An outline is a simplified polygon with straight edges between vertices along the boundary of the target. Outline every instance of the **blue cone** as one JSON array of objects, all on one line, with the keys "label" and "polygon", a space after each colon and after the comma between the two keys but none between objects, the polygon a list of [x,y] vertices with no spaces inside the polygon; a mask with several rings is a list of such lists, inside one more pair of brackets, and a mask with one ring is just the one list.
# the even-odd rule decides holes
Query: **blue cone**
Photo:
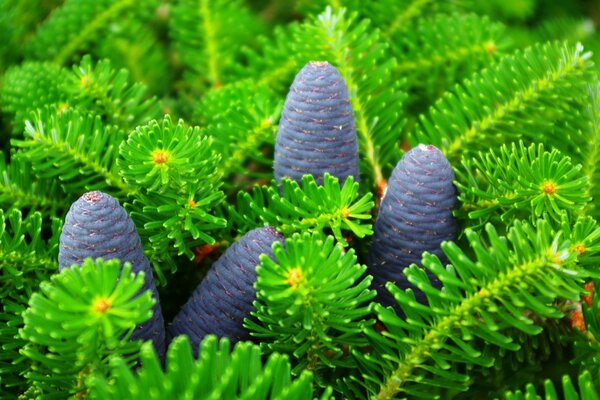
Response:
[{"label": "blue cone", "polygon": [[165,327],[157,290],[154,281],[150,264],[144,253],[138,233],[133,222],[124,209],[112,196],[99,191],[93,191],[84,194],[76,201],[72,205],[66,216],[60,239],[59,254],[59,270],[76,265],[81,265],[85,258],[119,259],[121,263],[130,262],[134,273],[145,272],[143,291],[150,290],[156,302],[151,319],[137,326],[131,337],[134,340],[152,340],[158,355],[163,358],[165,350]]},{"label": "blue cone", "polygon": [[232,345],[239,341],[249,339],[249,333],[243,326],[243,319],[250,316],[250,312],[254,310],[253,303],[255,296],[254,284],[257,278],[256,267],[260,264],[259,256],[264,253],[273,258],[272,245],[275,241],[283,243],[284,237],[272,227],[261,227],[248,232],[237,242],[231,245],[226,251],[212,266],[205,277],[179,312],[168,329],[168,334],[170,339],[183,334],[189,337],[195,352],[197,352],[201,341],[206,335],[213,334],[219,337],[226,337],[230,339]]},{"label": "blue cone", "polygon": [[322,183],[324,173],[327,172],[339,178],[341,184],[350,174],[359,182],[359,162],[357,137],[353,112],[349,99],[348,89],[344,80],[336,68],[326,62],[313,62],[304,66],[296,76],[291,86],[285,102],[276,140],[274,158],[274,172],[278,184],[284,176],[299,182],[304,174],[313,174],[318,184]]},{"label": "blue cone", "polygon": [[[373,275],[373,287],[378,291],[378,300],[385,306],[396,306],[396,302],[384,286],[390,280],[403,289],[412,287],[402,272],[407,267],[414,263],[420,264],[423,251],[431,253],[445,260],[440,245],[443,241],[450,241],[456,239],[460,227],[451,212],[457,207],[456,189],[453,184],[454,173],[447,159],[434,145],[419,145],[406,153],[394,169],[381,203],[378,216],[374,226],[374,233],[368,259],[369,274]],[[425,303],[425,295],[417,289],[415,293],[418,301]],[[430,279],[437,288],[441,284],[433,274],[429,274]]]}]

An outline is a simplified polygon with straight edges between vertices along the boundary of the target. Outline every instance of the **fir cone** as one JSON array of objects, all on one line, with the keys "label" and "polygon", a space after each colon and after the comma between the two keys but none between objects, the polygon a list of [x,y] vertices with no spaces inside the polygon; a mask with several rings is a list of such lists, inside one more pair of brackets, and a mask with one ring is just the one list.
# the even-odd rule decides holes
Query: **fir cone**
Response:
[{"label": "fir cone", "polygon": [[278,184],[284,176],[299,182],[304,174],[312,174],[318,183],[322,183],[323,175],[327,172],[339,178],[341,184],[351,174],[355,180],[359,181],[358,152],[357,137],[354,118],[347,87],[344,80],[336,68],[326,62],[308,62],[296,76],[291,86],[285,102],[276,140],[274,159],[274,173]]},{"label": "fir cone", "polygon": [[168,334],[170,339],[183,334],[188,335],[192,344],[194,352],[198,351],[199,344],[206,335],[213,334],[219,337],[228,337],[233,345],[238,341],[248,339],[249,335],[243,325],[243,319],[250,316],[255,298],[254,284],[257,277],[256,268],[259,264],[259,256],[263,253],[273,257],[271,246],[276,240],[283,243],[284,237],[272,227],[262,227],[248,232],[237,242],[230,246],[226,251],[212,266],[205,277],[179,312],[168,329]]},{"label": "fir cone", "polygon": [[[373,284],[378,293],[378,300],[384,305],[395,305],[394,299],[384,286],[387,281],[391,281],[403,289],[411,286],[401,271],[413,263],[420,264],[422,252],[428,252],[436,255],[444,261],[444,257],[440,247],[441,241],[455,240],[460,226],[451,214],[457,205],[456,190],[453,184],[454,173],[446,158],[434,145],[419,145],[406,153],[396,166],[389,181],[387,189],[382,200],[377,219],[375,223],[373,239],[368,258],[369,272],[374,276]],[[425,295],[416,289],[415,294],[420,302],[425,303]],[[439,281],[430,273],[430,279],[439,288]]]},{"label": "fir cone", "polygon": [[132,339],[147,340],[152,340],[155,348],[160,357],[164,357],[165,347],[165,326],[157,290],[154,281],[150,264],[144,253],[137,230],[133,222],[126,212],[112,196],[98,191],[92,191],[85,194],[73,203],[66,217],[60,239],[59,256],[59,270],[75,265],[81,265],[85,258],[119,259],[122,263],[130,262],[132,266],[132,272],[138,273],[144,271],[145,277],[143,291],[150,289],[152,294],[156,301],[151,319],[142,324],[138,325],[132,335]]}]

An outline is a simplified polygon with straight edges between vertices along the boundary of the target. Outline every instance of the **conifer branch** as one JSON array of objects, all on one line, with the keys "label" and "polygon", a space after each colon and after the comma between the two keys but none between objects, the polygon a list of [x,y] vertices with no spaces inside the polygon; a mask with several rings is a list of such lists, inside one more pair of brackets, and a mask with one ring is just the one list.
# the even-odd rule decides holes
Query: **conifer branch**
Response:
[{"label": "conifer branch", "polygon": [[[166,366],[164,370],[152,347],[146,344],[142,346],[140,367],[135,372],[121,359],[115,356],[111,361],[110,375],[105,377],[99,374],[94,375],[90,380],[91,394],[100,398],[129,398],[158,396],[163,399],[190,398],[201,400],[215,399],[298,400],[313,400],[312,374],[307,371],[292,379],[290,364],[285,356],[274,354],[265,359],[261,357],[261,351],[257,346],[248,342],[240,342],[232,350],[228,339],[217,340],[215,336],[206,337],[199,348],[200,357],[195,359],[188,337],[182,336],[174,340],[168,351]],[[330,397],[331,390],[326,390],[320,398],[325,400]]]},{"label": "conifer branch", "polygon": [[[543,115],[544,109],[535,107],[551,98],[566,104],[574,100],[574,93],[578,93],[577,87],[585,86],[590,64],[589,60],[590,54],[584,52],[580,45],[573,47],[556,43],[550,43],[543,45],[538,45],[505,57],[497,64],[466,81],[455,89],[456,94],[447,94],[432,107],[427,117],[422,116],[420,126],[412,137],[415,143],[432,143],[441,147],[450,159],[455,159],[459,154],[477,149],[485,142],[487,146],[500,141],[512,140],[522,137],[532,141],[549,141],[559,149],[568,149],[569,143],[565,143],[564,136],[566,132],[553,132],[554,126],[547,125]],[[568,119],[567,115],[561,114],[557,106],[552,119]],[[531,113],[540,113],[539,117],[534,118]],[[504,135],[496,135],[501,129]],[[521,119],[521,115],[527,115],[526,119]]]},{"label": "conifer branch", "polygon": [[584,155],[582,172],[588,177],[590,184],[585,194],[592,197],[594,201],[589,202],[586,206],[584,213],[592,216],[597,219],[600,217],[600,207],[598,207],[598,201],[600,198],[600,81],[596,81],[588,87],[588,97],[589,102],[586,105],[583,117],[586,119],[587,125],[586,140],[587,148]]},{"label": "conifer branch", "polygon": [[367,344],[361,333],[364,327],[374,322],[366,319],[369,312],[367,305],[376,293],[368,289],[371,277],[361,279],[367,267],[357,265],[353,249],[347,252],[330,236],[323,238],[321,234],[307,235],[296,234],[285,241],[285,247],[278,242],[272,247],[275,259],[265,256],[261,256],[261,264],[257,269],[257,299],[253,316],[259,321],[247,320],[246,325],[261,342],[268,351],[288,353],[296,362],[292,372],[296,375],[305,369],[314,373],[318,384],[326,386],[327,380],[325,371],[331,368],[356,368],[356,364],[342,348],[350,345],[363,346]]},{"label": "conifer branch", "polygon": [[330,229],[337,240],[347,245],[342,229],[351,231],[359,238],[372,234],[371,224],[362,224],[361,221],[370,219],[369,210],[373,207],[372,194],[368,193],[363,196],[359,196],[358,184],[350,176],[341,187],[338,179],[326,173],[323,179],[323,185],[318,185],[312,175],[305,175],[300,184],[288,178],[282,179],[281,190],[275,186],[256,186],[251,194],[244,192],[238,192],[237,207],[228,207],[231,223],[238,231],[242,232],[264,225],[270,225],[287,235],[297,232],[322,232],[326,229]]},{"label": "conifer branch", "polygon": [[39,282],[46,279],[58,269],[57,257],[59,236],[62,222],[55,218],[50,221],[50,234],[48,238],[43,237],[42,218],[40,212],[34,212],[24,217],[18,209],[14,208],[6,212],[0,209],[0,273],[0,295],[2,299],[0,307],[0,322],[3,327],[0,331],[0,346],[3,350],[0,354],[0,369],[2,376],[0,383],[0,396],[12,398],[12,391],[17,390],[22,393],[28,389],[28,384],[25,378],[26,372],[30,370],[30,363],[18,352],[28,343],[19,337],[18,331],[23,325],[22,314],[26,308],[28,300],[32,292],[36,290]]},{"label": "conifer branch", "polygon": [[40,292],[32,295],[28,308],[23,314],[24,325],[19,334],[29,343],[20,351],[33,362],[27,377],[38,390],[50,394],[84,395],[87,390],[81,383],[92,373],[104,373],[107,369],[107,355],[112,354],[124,356],[131,362],[142,342],[128,341],[134,326],[150,318],[154,301],[149,291],[138,293],[144,283],[144,273],[136,275],[131,272],[131,266],[128,262],[122,268],[119,260],[104,261],[87,259],[82,265],[66,269],[40,285]]},{"label": "conifer branch", "polygon": [[[452,65],[459,65],[467,62],[475,64],[479,61],[490,61],[506,48],[505,30],[502,24],[493,23],[487,18],[471,14],[463,15],[459,14],[447,15],[442,14],[431,18],[421,18],[415,27],[401,37],[401,42],[392,46],[398,61],[395,72],[402,74],[417,73],[421,76],[427,76],[431,70]],[[437,38],[446,38],[438,42]]]},{"label": "conifer branch", "polygon": [[6,163],[2,154],[0,152],[0,208],[8,209],[12,207],[16,208],[37,210],[54,214],[59,210],[63,210],[65,206],[63,202],[57,198],[64,195],[58,187],[57,182],[51,180],[37,181],[33,175],[31,165],[19,157],[13,157],[8,165]]},{"label": "conifer branch", "polygon": [[513,391],[506,391],[503,397],[507,400],[530,400],[542,398],[541,395],[546,400],[557,400],[562,399],[577,400],[575,399],[598,400],[600,397],[597,391],[598,382],[589,371],[585,370],[577,375],[575,383],[571,376],[567,375],[562,376],[561,381],[561,386],[558,387],[552,380],[548,379],[544,380],[542,391],[535,389],[539,384],[538,382],[526,384],[524,391],[519,390]]},{"label": "conifer branch", "polygon": [[420,15],[423,11],[433,0],[411,0],[409,4],[394,16],[393,19],[382,32],[383,37],[391,37],[398,31],[405,28],[409,21]]},{"label": "conifer branch", "polygon": [[502,331],[508,327],[513,327],[529,335],[535,335],[542,330],[524,310],[543,318],[559,318],[564,314],[552,304],[555,299],[577,300],[582,292],[581,285],[584,279],[598,276],[597,272],[577,265],[577,254],[569,249],[569,239],[552,231],[549,224],[542,220],[535,227],[516,221],[505,238],[498,235],[490,223],[486,227],[489,245],[483,241],[479,234],[469,229],[464,232],[476,257],[472,261],[454,242],[441,245],[452,266],[445,269],[437,257],[427,254],[423,258],[423,265],[438,277],[445,287],[444,291],[435,288],[423,270],[414,265],[403,271],[410,282],[427,295],[428,307],[416,302],[412,290],[402,291],[389,282],[387,286],[406,316],[402,319],[390,309],[375,304],[374,309],[387,330],[380,334],[373,331],[367,332],[377,350],[376,354],[370,355],[354,352],[370,376],[379,375],[382,379],[365,383],[378,399],[389,399],[400,393],[422,397],[427,395],[422,386],[432,385],[465,391],[469,384],[469,377],[447,367],[459,360],[487,367],[493,365],[493,358],[485,356],[469,342],[478,337],[491,345],[508,350],[516,350],[520,347]]},{"label": "conifer branch", "polygon": [[240,0],[211,1],[207,0],[182,0],[177,3],[173,9],[173,16],[170,22],[170,31],[177,49],[187,70],[186,78],[192,88],[204,89],[208,86],[216,88],[227,82],[240,55],[241,45],[251,43],[262,29],[262,24]]},{"label": "conifer branch", "polygon": [[590,184],[588,177],[581,172],[581,165],[573,165],[570,159],[557,150],[545,151],[542,144],[526,146],[521,141],[518,145],[514,143],[510,146],[502,145],[498,152],[491,150],[476,158],[463,160],[463,169],[457,169],[457,186],[460,192],[461,209],[457,214],[477,221],[479,225],[497,219],[508,225],[515,219],[529,219],[533,222],[545,213],[557,221],[561,221],[563,209],[573,215],[582,211],[590,202],[589,190]]},{"label": "conifer branch", "polygon": [[95,16],[91,21],[86,23],[82,30],[78,32],[76,36],[72,37],[58,53],[54,57],[54,64],[62,65],[71,58],[73,54],[102,29],[106,27],[108,21],[114,19],[118,16],[123,13],[123,11],[136,4],[135,0],[120,0],[115,2]]},{"label": "conifer branch", "polygon": [[[52,60],[59,65],[69,62],[76,52],[80,50],[87,44],[96,39],[107,27],[109,22],[124,14],[124,12],[139,3],[129,0],[118,1],[112,0],[82,1],[76,0],[67,0],[53,11],[43,24],[39,25],[37,31],[27,44],[27,52],[32,56],[38,59]],[[146,2],[139,4],[137,11],[149,8]]]},{"label": "conifer branch", "polygon": [[[253,175],[254,171],[250,171],[247,166],[249,160],[255,161],[269,169],[272,169],[272,160],[263,156],[261,146],[274,144],[277,126],[283,102],[267,87],[258,85],[247,80],[243,80],[232,84],[228,84],[217,90],[210,90],[198,104],[197,110],[198,118],[203,121],[204,128],[202,132],[213,139],[215,150],[222,155],[218,168],[223,177],[228,177],[235,173],[246,176]],[[265,176],[270,179],[272,173],[266,173]]]},{"label": "conifer branch", "polygon": [[25,140],[13,140],[12,145],[23,148],[16,156],[25,158],[30,162],[38,176],[45,178],[60,178],[65,192],[70,193],[111,188],[115,191],[126,194],[132,192],[117,173],[115,169],[116,165],[115,161],[117,149],[122,137],[120,133],[112,127],[104,127],[98,116],[83,115],[76,110],[68,110],[60,114],[56,114],[50,109],[46,108],[34,113],[32,122],[28,121],[26,125]]}]

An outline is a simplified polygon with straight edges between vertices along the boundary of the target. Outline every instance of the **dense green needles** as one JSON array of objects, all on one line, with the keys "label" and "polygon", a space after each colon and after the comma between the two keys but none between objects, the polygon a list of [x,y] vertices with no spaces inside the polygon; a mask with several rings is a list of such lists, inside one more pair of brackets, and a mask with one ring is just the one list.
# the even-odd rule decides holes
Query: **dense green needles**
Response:
[{"label": "dense green needles", "polygon": [[[587,0],[281,0],[0,0],[0,399],[454,399],[599,399],[600,378],[600,3]],[[150,325],[167,334],[166,353],[138,340],[140,327]],[[88,207],[100,193],[113,201],[96,215]],[[58,264],[68,252],[76,252],[80,266]]]}]

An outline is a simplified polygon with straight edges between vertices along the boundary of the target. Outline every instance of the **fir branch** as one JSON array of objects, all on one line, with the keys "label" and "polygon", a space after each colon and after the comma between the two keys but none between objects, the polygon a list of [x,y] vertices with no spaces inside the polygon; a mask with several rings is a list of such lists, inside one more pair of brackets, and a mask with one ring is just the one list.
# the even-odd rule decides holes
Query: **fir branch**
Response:
[{"label": "fir branch", "polygon": [[516,350],[519,346],[504,332],[509,326],[530,335],[538,334],[542,328],[534,324],[533,315],[543,318],[559,318],[563,315],[553,302],[558,299],[577,300],[582,292],[581,285],[586,278],[599,276],[597,272],[580,267],[577,263],[577,254],[569,251],[569,240],[553,232],[547,222],[540,220],[535,227],[516,221],[510,229],[506,238],[499,236],[491,224],[486,225],[488,244],[474,231],[467,229],[465,234],[474,253],[474,259],[469,258],[455,243],[444,243],[442,247],[452,266],[444,268],[437,257],[425,254],[423,258],[423,266],[436,275],[445,287],[443,291],[435,288],[423,270],[414,264],[404,271],[410,282],[426,294],[430,307],[417,303],[411,289],[403,291],[389,282],[387,286],[406,316],[402,319],[390,309],[375,305],[374,310],[387,329],[381,334],[374,331],[366,331],[376,351],[371,356],[355,352],[363,367],[363,374],[370,378],[366,385],[368,390],[381,400],[391,398],[400,393],[420,397],[431,395],[426,388],[430,386],[467,390],[469,383],[468,377],[448,367],[456,363],[469,363],[488,367],[493,364],[493,358],[484,356],[469,341],[479,337],[489,344],[508,350]]},{"label": "fir branch", "polygon": [[423,76],[427,76],[431,71],[441,67],[459,65],[467,61],[471,62],[481,60],[481,64],[491,63],[491,57],[506,48],[506,42],[503,38],[505,33],[503,25],[491,22],[488,18],[476,16],[472,14],[464,15],[457,14],[451,15],[442,14],[429,18],[420,19],[416,27],[409,32],[407,36],[403,36],[400,44],[392,47],[395,51],[398,58],[398,64],[395,69],[396,72],[405,74],[418,72]]},{"label": "fir branch", "polygon": [[363,346],[367,344],[361,333],[365,326],[375,322],[365,320],[369,311],[366,303],[375,297],[375,292],[368,289],[371,277],[363,278],[366,267],[356,264],[356,257],[352,248],[347,252],[329,236],[325,239],[319,234],[296,234],[283,245],[277,242],[273,248],[275,261],[267,256],[261,256],[261,264],[257,269],[257,299],[255,303],[256,311],[251,314],[259,321],[247,320],[245,325],[252,331],[252,335],[261,338],[261,345],[270,352],[288,353],[296,361],[292,374],[297,375],[306,370],[313,372],[320,386],[327,386],[326,370],[337,368],[356,368],[355,362],[347,356],[348,345]]},{"label": "fir branch", "polygon": [[476,1],[469,1],[468,8],[473,11],[482,14],[487,14],[494,17],[496,19],[519,20],[525,20],[533,14],[536,10],[537,0],[490,0],[483,2],[475,0]]},{"label": "fir branch", "polygon": [[5,209],[14,208],[35,210],[55,215],[66,208],[65,203],[61,200],[66,196],[60,188],[57,182],[52,180],[41,180],[37,179],[32,172],[32,165],[25,160],[19,157],[13,157],[8,165],[6,162],[3,155],[0,155],[0,207]]},{"label": "fir branch", "polygon": [[[400,2],[395,2],[399,12],[395,13],[388,9],[385,11],[389,15],[393,15],[393,19],[388,23],[386,28],[383,32],[383,36],[390,37],[395,34],[398,30],[402,29],[407,25],[409,21],[413,20],[423,12],[430,5],[435,2],[431,0],[412,0],[405,4],[397,4]],[[384,8],[380,5],[379,7]]]},{"label": "fir branch", "polygon": [[561,154],[558,150],[545,151],[543,144],[533,144],[527,147],[521,141],[518,146],[514,143],[510,146],[504,145],[497,151],[491,150],[475,158],[464,160],[462,164],[463,169],[457,169],[457,186],[460,193],[458,198],[462,205],[458,215],[474,220],[476,225],[482,225],[490,220],[494,221],[498,219],[508,225],[515,219],[529,219],[533,222],[546,213],[557,221],[561,221],[563,209],[572,215],[581,211],[590,203],[591,197],[586,195],[590,186],[588,178],[581,173],[581,165],[573,165],[568,157]]},{"label": "fir branch", "polygon": [[124,130],[134,129],[138,125],[146,123],[153,118],[157,117],[159,110],[159,104],[155,98],[145,98],[147,88],[142,84],[129,82],[129,71],[123,69],[119,70],[112,69],[111,60],[105,59],[94,63],[88,54],[81,59],[80,63],[73,66],[72,71],[67,78],[64,89],[69,95],[70,102],[78,108],[83,108],[99,115],[105,116],[109,123],[117,125]]},{"label": "fir branch", "polygon": [[558,226],[565,236],[570,242],[570,251],[578,256],[578,262],[580,266],[587,268],[595,268],[600,260],[600,227],[595,219],[589,216],[579,216],[576,218],[570,218],[567,214],[563,212],[563,217]]},{"label": "fir branch", "polygon": [[546,20],[536,27],[533,33],[535,40],[542,42],[554,40],[567,41],[572,44],[579,42],[585,43],[594,36],[595,31],[594,22],[590,19],[585,19],[570,17],[559,17]]},{"label": "fir branch", "polygon": [[137,128],[120,147],[118,165],[125,181],[129,185],[132,203],[126,205],[138,227],[143,241],[151,244],[146,248],[151,250],[149,256],[158,271],[165,268],[176,269],[172,254],[184,254],[190,258],[194,258],[193,248],[202,244],[212,244],[216,241],[211,235],[211,231],[225,227],[227,223],[224,219],[213,215],[212,211],[224,198],[224,193],[219,190],[221,183],[221,176],[217,167],[220,157],[214,150],[210,139],[202,135],[198,127],[192,128],[186,127],[181,119],[175,125],[168,115],[160,122],[154,120],[146,125]]},{"label": "fir branch", "polygon": [[74,53],[93,37],[97,34],[98,31],[105,27],[108,21],[115,19],[119,16],[126,10],[136,4],[136,2],[132,0],[122,0],[114,2],[113,4],[107,3],[108,7],[102,9],[91,21],[87,21],[82,30],[78,32],[75,36],[70,37],[63,47],[54,56],[54,63],[61,65],[71,58]]},{"label": "fir branch", "polygon": [[[102,31],[107,28],[108,22],[122,16],[126,11],[136,5],[136,1],[128,0],[119,1],[111,0],[83,0],[67,0],[60,7],[56,9],[44,23],[39,26],[35,34],[28,43],[27,50],[28,54],[38,59],[53,59],[54,63],[61,65],[71,60],[74,54],[96,38],[100,36]],[[148,6],[145,1],[137,11]]]},{"label": "fir branch", "polygon": [[0,398],[12,398],[15,392],[22,393],[27,390],[27,383],[24,377],[31,364],[18,352],[27,342],[19,337],[18,331],[23,325],[22,313],[26,308],[29,297],[40,281],[46,279],[58,269],[57,256],[61,222],[57,219],[52,219],[50,223],[50,234],[45,238],[42,233],[43,227],[41,214],[36,212],[29,214],[25,219],[17,208],[5,212],[0,208],[0,296],[2,300],[0,308],[0,322],[3,326],[0,330],[0,372],[2,376],[0,383]]},{"label": "fir branch", "polygon": [[574,314],[579,316],[583,319],[581,326],[575,325],[577,335],[572,339],[575,354],[571,362],[572,365],[584,369],[588,369],[592,375],[596,380],[600,379],[600,313],[600,296],[598,296],[599,285],[597,280],[588,283],[585,287],[589,292],[585,297],[582,297],[581,303],[576,303],[572,312],[572,319]]},{"label": "fir branch", "polygon": [[[100,375],[94,375],[89,380],[91,398],[144,398],[157,397],[163,399],[190,398],[197,399],[304,399],[308,400],[313,399],[312,376],[310,372],[303,372],[297,379],[292,379],[289,362],[285,356],[274,354],[263,361],[260,350],[257,346],[247,342],[241,342],[231,351],[228,339],[223,339],[219,342],[213,335],[208,337],[201,343],[199,360],[195,360],[189,340],[184,335],[174,340],[168,350],[165,371],[161,367],[161,363],[150,345],[146,344],[141,349],[141,365],[137,371],[132,371],[122,359],[117,357],[112,357],[110,377],[106,378]],[[330,392],[326,391],[320,399],[328,398]]]},{"label": "fir branch", "polygon": [[[214,139],[214,149],[222,156],[218,168],[224,179],[235,173],[245,176],[255,175],[253,169],[248,168],[248,162],[253,161],[272,169],[272,159],[263,156],[261,147],[265,145],[272,146],[276,136],[277,125],[283,104],[272,91],[265,86],[245,80],[241,80],[233,84],[226,85],[219,89],[209,91],[198,104],[197,111],[198,117],[205,126],[202,132]],[[273,173],[262,174],[271,178]]]},{"label": "fir branch", "polygon": [[600,81],[596,80],[588,87],[587,99],[588,101],[584,106],[584,111],[583,118],[585,125],[583,128],[583,132],[586,138],[586,142],[583,163],[583,172],[588,178],[590,183],[585,193],[593,198],[593,201],[589,202],[584,211],[585,214],[590,215],[597,219],[600,219],[600,209],[597,205],[600,200]]},{"label": "fir branch", "polygon": [[57,394],[84,395],[86,390],[81,384],[83,377],[95,372],[106,373],[106,357],[110,354],[130,356],[137,351],[142,343],[129,341],[129,337],[135,326],[150,318],[154,301],[149,291],[138,294],[144,283],[144,273],[134,275],[128,262],[122,268],[119,260],[104,261],[87,259],[82,265],[66,269],[40,285],[40,292],[32,295],[28,308],[23,314],[24,326],[20,331],[21,337],[29,343],[20,351],[34,363],[27,375],[28,380],[46,395]]},{"label": "fir branch", "polygon": [[[542,44],[505,57],[492,67],[483,71],[455,88],[455,94],[448,93],[434,105],[427,116],[422,116],[420,125],[411,138],[413,143],[431,143],[441,148],[450,159],[455,159],[458,155],[472,152],[496,144],[523,137],[530,141],[544,141],[569,154],[572,141],[578,143],[582,140],[564,140],[573,133],[553,129],[557,122],[569,118],[563,109],[576,100],[575,96],[586,83],[590,53],[584,53],[582,46],[573,47],[556,43]],[[553,108],[542,107],[548,102],[552,102]]]},{"label": "fir branch", "polygon": [[48,63],[29,61],[9,69],[3,77],[0,96],[2,111],[13,116],[13,132],[21,132],[27,119],[32,111],[45,105],[56,104],[58,108],[61,103],[65,103],[68,96],[62,85],[68,76],[68,72],[58,66]]},{"label": "fir branch", "polygon": [[236,72],[242,79],[246,79],[256,82],[257,87],[267,87],[284,95],[291,83],[295,74],[310,58],[303,47],[306,43],[303,39],[307,23],[301,24],[295,22],[284,26],[276,26],[271,37],[261,36],[257,38],[257,46],[258,50],[250,48],[242,48],[243,56],[247,61],[247,65],[237,67]]},{"label": "fir branch", "polygon": [[244,232],[257,227],[267,225],[274,227],[286,235],[296,232],[322,232],[326,229],[331,230],[337,240],[347,246],[347,242],[342,231],[347,229],[360,238],[372,234],[371,224],[362,224],[361,220],[369,220],[372,216],[368,213],[374,205],[371,192],[359,198],[359,191],[358,184],[350,176],[341,187],[338,179],[328,174],[324,174],[322,187],[317,184],[313,175],[304,175],[301,184],[286,178],[282,179],[281,192],[275,185],[269,186],[256,186],[250,194],[246,192],[239,192],[235,209],[231,205],[228,209],[231,222],[238,232]]},{"label": "fir branch", "polygon": [[12,145],[23,149],[14,156],[26,159],[32,166],[38,177],[46,179],[59,178],[66,193],[76,195],[84,191],[101,190],[122,193],[130,193],[131,189],[124,183],[117,173],[116,164],[117,149],[123,135],[113,127],[104,127],[99,116],[85,115],[75,110],[68,110],[58,114],[47,107],[34,113],[32,121],[27,121],[24,140],[12,140]]},{"label": "fir branch", "polygon": [[448,89],[474,72],[494,63],[507,49],[509,42],[503,25],[473,14],[439,14],[432,17],[420,17],[409,29],[405,29],[392,37],[391,44],[392,55],[399,61],[394,69],[394,74],[405,77],[411,92],[410,113],[415,115],[423,112]]},{"label": "fir branch", "polygon": [[[93,54],[99,59],[110,59],[112,65],[116,70],[125,69],[131,73],[131,81],[146,85],[150,94],[165,94],[172,83],[173,72],[170,68],[168,57],[167,48],[155,30],[142,21],[136,19],[129,18],[111,22],[111,29],[102,42],[98,43]],[[148,64],[152,68],[146,68]]]},{"label": "fir branch", "polygon": [[535,387],[539,384],[531,383],[526,385],[524,391],[519,390],[515,391],[507,391],[503,396],[505,400],[533,400],[541,398],[540,393],[543,394],[543,398],[547,400],[557,400],[561,399],[576,400],[582,399],[589,400],[596,400],[600,399],[597,390],[598,383],[597,379],[593,379],[591,374],[587,371],[583,371],[577,375],[577,385],[573,382],[573,378],[568,375],[564,375],[561,380],[561,387],[557,389],[554,383],[548,379],[543,382],[543,392],[538,391]]},{"label": "fir branch", "polygon": [[206,0],[180,0],[173,9],[173,15],[170,22],[170,32],[183,63],[192,74],[187,77],[192,87],[198,87],[202,89],[207,86],[219,87],[228,81],[228,76],[233,64],[238,63],[240,44],[249,43],[262,29],[260,22],[246,7],[241,0],[210,1]]},{"label": "fir branch", "polygon": [[23,290],[29,285],[35,285],[40,278],[57,269],[58,265],[56,259],[58,248],[58,239],[61,223],[56,218],[51,221],[51,237],[45,240],[42,236],[42,217],[40,213],[34,212],[23,218],[20,210],[12,209],[6,212],[0,209],[0,264],[2,272],[0,276],[0,296],[4,298],[4,296],[13,295],[15,291]]}]

